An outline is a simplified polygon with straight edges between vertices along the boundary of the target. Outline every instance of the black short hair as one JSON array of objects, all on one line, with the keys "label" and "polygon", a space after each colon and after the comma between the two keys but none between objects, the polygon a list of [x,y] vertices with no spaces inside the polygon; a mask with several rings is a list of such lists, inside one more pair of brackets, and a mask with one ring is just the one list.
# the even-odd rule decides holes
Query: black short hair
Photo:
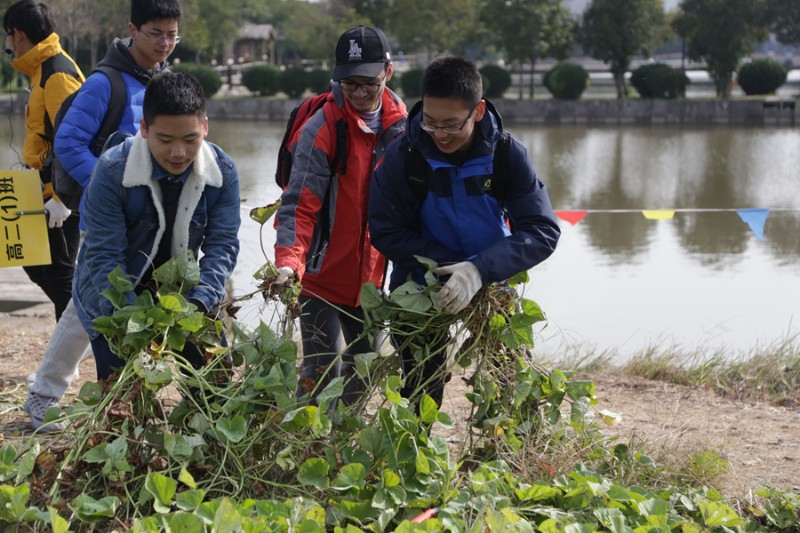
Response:
[{"label": "black short hair", "polygon": [[182,14],[182,8],[179,0],[131,0],[131,7],[130,22],[139,30],[143,24],[151,21],[169,19],[180,21]]},{"label": "black short hair", "polygon": [[483,93],[482,78],[476,65],[471,61],[465,58],[456,56],[443,56],[433,60],[425,70],[421,82],[421,98],[430,97],[461,100],[470,108],[476,106],[481,100]]},{"label": "black short hair", "polygon": [[55,31],[55,21],[48,5],[38,0],[20,0],[8,8],[5,13],[3,23],[5,32],[8,33],[15,29],[23,31],[27,37],[33,44],[37,44],[46,38]]},{"label": "black short hair", "polygon": [[196,78],[186,73],[166,71],[154,76],[147,85],[143,103],[143,117],[147,125],[151,125],[156,117],[162,115],[185,115],[190,114],[203,118],[206,114],[206,105],[204,92],[202,86]]}]

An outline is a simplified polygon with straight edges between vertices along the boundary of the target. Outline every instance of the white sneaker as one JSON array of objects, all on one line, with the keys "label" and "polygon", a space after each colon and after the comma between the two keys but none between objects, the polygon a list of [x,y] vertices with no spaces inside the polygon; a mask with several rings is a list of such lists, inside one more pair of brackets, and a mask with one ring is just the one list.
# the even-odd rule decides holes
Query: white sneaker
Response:
[{"label": "white sneaker", "polygon": [[32,428],[40,433],[51,433],[60,432],[64,430],[67,425],[63,422],[53,422],[45,423],[44,419],[47,412],[52,407],[59,408],[58,399],[42,395],[29,391],[27,399],[24,405],[24,409],[30,418]]}]

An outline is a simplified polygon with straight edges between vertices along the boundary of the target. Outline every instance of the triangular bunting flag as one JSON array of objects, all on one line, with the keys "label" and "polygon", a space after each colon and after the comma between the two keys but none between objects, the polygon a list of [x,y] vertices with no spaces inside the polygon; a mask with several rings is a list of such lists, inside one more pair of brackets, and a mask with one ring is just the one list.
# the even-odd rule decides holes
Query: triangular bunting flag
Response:
[{"label": "triangular bunting flag", "polygon": [[583,219],[586,215],[588,211],[574,211],[556,210],[555,213],[557,217],[568,222],[574,226]]},{"label": "triangular bunting flag", "polygon": [[755,234],[758,240],[763,240],[764,238],[763,232],[765,223],[768,213],[768,208],[754,208],[752,209],[741,209],[737,210],[737,213],[743,222],[745,222]]},{"label": "triangular bunting flag", "polygon": [[642,213],[646,219],[653,220],[669,220],[673,218],[675,211],[673,210],[643,210]]}]

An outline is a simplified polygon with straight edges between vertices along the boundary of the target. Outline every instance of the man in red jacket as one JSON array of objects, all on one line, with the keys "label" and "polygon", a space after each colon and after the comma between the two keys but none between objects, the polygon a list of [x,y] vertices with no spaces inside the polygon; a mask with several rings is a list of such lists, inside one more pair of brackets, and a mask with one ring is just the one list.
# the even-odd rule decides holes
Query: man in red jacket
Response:
[{"label": "man in red jacket", "polygon": [[[300,324],[304,354],[298,393],[319,393],[333,377],[345,377],[344,402],[351,405],[365,386],[353,371],[353,355],[373,351],[363,328],[363,316],[359,300],[360,287],[367,281],[382,287],[386,261],[370,244],[367,222],[370,177],[377,162],[388,144],[405,129],[406,108],[401,99],[386,86],[393,72],[388,41],[379,28],[359,26],[346,31],[336,45],[336,62],[328,100],[316,114],[309,118],[292,142],[292,168],[289,184],[282,196],[282,204],[277,213],[276,266],[279,272],[278,283],[286,283],[296,277],[302,283]],[[338,131],[333,122],[346,124],[346,153],[340,162],[336,156]],[[344,347],[340,341],[340,333],[344,338]],[[338,161],[332,169],[330,161]]]}]

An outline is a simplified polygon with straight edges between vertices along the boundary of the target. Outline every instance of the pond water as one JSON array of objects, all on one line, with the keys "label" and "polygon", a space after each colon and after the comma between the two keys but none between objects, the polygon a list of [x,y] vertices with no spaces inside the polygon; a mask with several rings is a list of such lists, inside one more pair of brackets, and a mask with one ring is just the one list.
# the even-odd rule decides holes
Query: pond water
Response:
[{"label": "pond water", "polygon": [[[800,130],[791,128],[565,127],[508,125],[508,129],[526,144],[542,180],[547,184],[555,210],[586,211],[584,218],[575,224],[561,220],[562,237],[554,256],[531,271],[531,282],[525,289],[525,296],[539,302],[548,317],[548,325],[539,332],[536,352],[554,358],[572,346],[626,357],[652,345],[711,350],[720,347],[739,354],[799,334],[800,324]],[[249,121],[211,121],[209,138],[233,156],[240,172],[243,202],[242,249],[233,281],[237,295],[256,290],[252,273],[266,261],[262,249],[273,259],[274,231],[269,223],[260,235],[258,225],[247,217],[249,208],[274,202],[281,194],[274,182],[275,158],[284,124]],[[0,124],[0,142],[6,145],[0,163],[7,168],[19,160],[11,148],[21,151],[22,123],[15,117]],[[275,319],[258,296],[243,306],[238,319],[250,324]],[[645,218],[643,210],[668,210],[653,214]]]}]

